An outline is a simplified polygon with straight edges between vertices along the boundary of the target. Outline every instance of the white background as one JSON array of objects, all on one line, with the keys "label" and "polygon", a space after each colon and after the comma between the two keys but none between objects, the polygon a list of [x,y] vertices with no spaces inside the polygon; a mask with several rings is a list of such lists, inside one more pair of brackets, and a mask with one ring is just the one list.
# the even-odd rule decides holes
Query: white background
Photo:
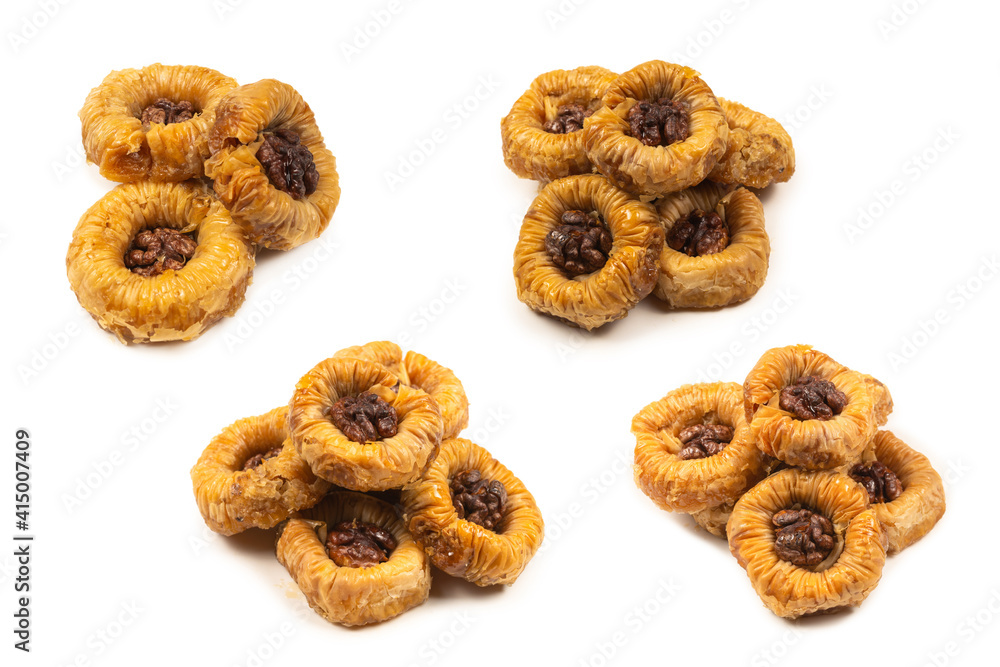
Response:
[{"label": "white background", "polygon": [[[232,0],[160,3],[9,0],[2,9],[3,214],[0,218],[0,279],[3,307],[1,536],[11,544],[14,430],[26,426],[33,438],[33,653],[12,650],[12,548],[0,548],[3,661],[34,665],[303,664],[320,660],[412,665],[518,662],[591,665],[656,662],[728,664],[987,664],[1000,651],[1000,576],[996,568],[997,373],[996,340],[998,223],[996,209],[996,3],[894,1],[646,3],[608,0],[492,3],[407,1],[352,55],[343,50],[390,2],[320,3]],[[287,401],[298,376],[341,347],[388,337],[454,368],[473,402],[469,432],[526,482],[547,518],[547,544],[512,588],[485,591],[436,573],[429,602],[390,622],[356,631],[334,626],[311,612],[274,555],[269,533],[219,539],[205,530],[193,500],[188,471],[212,436],[236,418],[259,414]],[[795,140],[798,173],[763,196],[772,249],[768,282],[744,305],[710,312],[670,312],[649,299],[622,320],[589,335],[533,313],[516,300],[510,268],[517,227],[536,190],[504,169],[498,122],[536,74],[552,69],[597,64],[619,71],[656,57],[697,67],[715,92],[781,119]],[[193,343],[126,347],[101,330],[79,307],[65,277],[64,255],[79,215],[112,186],[81,160],[78,108],[108,71],[157,62],[211,66],[246,83],[273,76],[293,84],[311,104],[342,175],[343,201],[323,239],[288,253],[262,253],[243,310]],[[889,384],[897,406],[888,427],[931,459],[947,480],[948,513],[931,535],[887,564],[881,584],[859,610],[791,624],[762,606],[724,542],[697,531],[686,517],[659,512],[632,483],[630,419],[643,406],[683,383],[716,377],[741,382],[764,349],[806,342]],[[392,190],[386,180],[403,160],[421,163]]]}]

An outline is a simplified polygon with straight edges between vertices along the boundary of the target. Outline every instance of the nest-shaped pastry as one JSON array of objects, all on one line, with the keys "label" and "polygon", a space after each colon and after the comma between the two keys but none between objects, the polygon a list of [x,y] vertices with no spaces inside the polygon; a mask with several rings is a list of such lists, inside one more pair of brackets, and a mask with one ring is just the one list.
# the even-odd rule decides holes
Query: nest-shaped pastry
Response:
[{"label": "nest-shaped pastry", "polygon": [[[216,106],[223,97],[238,85],[235,80],[209,68],[194,66],[169,66],[155,64],[141,69],[128,69],[111,72],[100,85],[90,92],[80,112],[83,144],[88,160],[98,165],[103,176],[113,181],[128,182],[143,180],[166,181],[181,181],[203,175],[203,161],[208,157],[207,134],[215,120]],[[160,99],[166,99],[173,103],[189,102],[196,114],[183,122],[159,123],[142,121],[143,111]]]},{"label": "nest-shaped pastry", "polygon": [[[706,510],[734,500],[766,476],[768,459],[755,445],[743,413],[741,386],[735,383],[718,382],[682,386],[659,400],[648,405],[633,418],[631,430],[636,438],[634,474],[637,486],[662,509],[690,513]],[[679,436],[682,429],[699,424],[722,424],[733,429],[733,437],[721,452],[704,458],[684,459],[678,455],[684,447]]]},{"label": "nest-shaped pastry", "polygon": [[[547,185],[533,202],[523,221],[514,255],[514,276],[519,299],[534,310],[551,315],[590,330],[626,316],[629,310],[654,288],[658,271],[657,264],[663,245],[664,233],[653,207],[638,200],[597,175],[580,175],[558,180]],[[546,248],[546,236],[561,224],[561,215],[568,210],[595,211],[599,213],[612,237],[612,247],[605,265],[592,273],[571,278],[554,263]]]},{"label": "nest-shaped pastry", "polygon": [[[710,88],[694,69],[660,61],[648,61],[618,76],[608,87],[602,100],[605,105],[586,120],[584,133],[587,155],[598,170],[620,187],[637,194],[658,196],[688,188],[703,181],[726,151],[728,130],[725,114]],[[647,146],[631,134],[627,117],[631,107],[642,101],[655,101],[662,98],[668,98],[686,107],[690,131],[686,139],[667,146]]]},{"label": "nest-shaped pastry", "polygon": [[[289,423],[292,439],[299,454],[304,458],[316,475],[345,488],[361,491],[394,489],[416,480],[435,455],[441,442],[441,419],[438,407],[425,392],[407,385],[397,385],[398,378],[383,366],[371,361],[342,357],[333,357],[321,362],[300,379],[289,405]],[[398,416],[398,431],[394,436],[366,443],[355,442],[347,437],[330,419],[330,408],[339,398],[356,395],[374,389],[386,398]]]},{"label": "nest-shaped pastry", "polygon": [[[730,550],[747,573],[755,590],[767,607],[780,617],[791,618],[861,604],[879,582],[886,557],[885,535],[874,511],[868,507],[867,492],[848,477],[835,471],[812,472],[789,469],[772,475],[745,494],[735,505],[727,527]],[[832,522],[837,544],[824,563],[812,568],[800,567],[780,558],[775,551],[775,531],[771,518],[778,512],[794,508],[808,509],[823,515]]]},{"label": "nest-shaped pastry", "polygon": [[653,294],[674,308],[696,308],[725,306],[743,301],[753,296],[763,284],[767,274],[770,249],[769,239],[765,229],[763,208],[758,198],[744,187],[734,190],[707,181],[699,185],[661,198],[656,203],[661,222],[668,234],[677,220],[697,209],[717,213],[728,228],[729,245],[719,253],[690,256],[665,244],[659,259],[660,274]]},{"label": "nest-shaped pastry", "polygon": [[[207,189],[196,182],[174,184],[147,182],[119,185],[103,197],[84,214],[75,229],[66,260],[69,281],[80,303],[103,328],[113,333],[124,343],[193,340],[223,316],[232,316],[243,302],[246,289],[252,278],[255,254],[244,233],[235,225],[226,210]],[[124,258],[135,238],[142,230],[164,227],[194,234],[197,248],[193,256],[178,270],[168,269],[160,274],[147,277],[127,269]]]},{"label": "nest-shaped pastry", "polygon": [[468,425],[469,415],[469,403],[463,385],[452,370],[414,351],[408,351],[404,357],[401,349],[394,343],[387,341],[375,341],[364,345],[350,347],[338,352],[333,356],[364,359],[381,364],[398,377],[401,383],[417,388],[427,393],[438,405],[441,415],[443,427],[443,439],[455,437]]},{"label": "nest-shaped pastry", "polygon": [[[418,482],[404,488],[401,499],[407,524],[415,539],[423,545],[436,567],[451,575],[463,578],[480,586],[514,583],[542,542],[544,531],[543,519],[533,497],[521,481],[486,450],[466,439],[455,438],[444,441],[438,456]],[[495,532],[476,523],[459,518],[453,503],[450,485],[454,475],[467,470],[479,470],[483,479],[500,481],[506,489],[507,501],[502,520]]]},{"label": "nest-shaped pastry", "polygon": [[[212,531],[225,535],[232,535],[251,528],[271,528],[290,516],[292,512],[312,506],[320,501],[329,488],[329,483],[316,477],[297,453],[288,435],[287,407],[280,407],[262,415],[239,420],[227,427],[210,442],[191,471],[195,499],[205,522]],[[265,458],[255,467],[244,469],[245,464],[255,456],[262,456],[279,447],[281,452],[271,458]]]},{"label": "nest-shaped pastry", "polygon": [[[793,345],[768,350],[749,373],[744,384],[744,404],[747,420],[762,451],[791,465],[811,469],[830,469],[857,460],[887,415],[884,395],[877,392],[877,386],[864,376],[840,364],[825,354],[805,345]],[[846,395],[848,402],[840,413],[827,420],[815,419],[801,420],[779,406],[780,391],[803,376],[814,376],[831,382]],[[881,396],[881,409],[876,410],[876,400]]]},{"label": "nest-shaped pastry", "polygon": [[618,75],[601,67],[589,66],[568,70],[556,70],[542,74],[533,81],[527,91],[516,101],[508,114],[501,121],[502,145],[505,164],[518,176],[545,182],[572,175],[589,173],[593,168],[586,154],[583,129],[561,133],[545,131],[545,124],[557,119],[560,109],[567,105],[577,105],[590,114],[600,107],[605,88]]},{"label": "nest-shaped pastry", "polygon": [[[329,621],[349,626],[363,625],[388,620],[424,602],[429,594],[431,579],[430,564],[424,551],[413,539],[391,505],[375,498],[358,493],[335,492],[330,494],[318,505],[289,520],[281,529],[276,545],[276,555],[303,592],[311,608]],[[330,558],[326,548],[327,529],[341,522],[353,520],[372,524],[390,532],[397,543],[386,561],[370,567],[353,567],[339,566]]]},{"label": "nest-shaped pastry", "polygon": [[726,151],[707,177],[716,182],[741,185],[760,189],[776,182],[784,182],[790,179],[795,170],[795,153],[791,138],[779,122],[736,102],[718,98],[727,121],[729,130]]},{"label": "nest-shaped pastry", "polygon": [[889,553],[898,553],[921,538],[931,530],[944,514],[946,507],[943,480],[924,455],[912,449],[890,431],[878,431],[864,457],[864,463],[878,461],[887,467],[895,474],[902,486],[902,492],[893,500],[871,504],[876,517],[882,524],[887,536]]},{"label": "nest-shaped pastry", "polygon": [[[208,141],[212,156],[205,164],[206,175],[213,179],[215,192],[232,214],[234,220],[244,228],[254,243],[268,248],[288,250],[317,237],[326,229],[338,204],[341,193],[335,158],[325,145],[311,109],[294,88],[277,80],[268,79],[236,88],[220,102],[215,123],[210,132]],[[299,143],[310,151],[319,178],[314,192],[298,199],[273,185],[257,156],[262,145],[264,131],[290,130],[297,134]]]}]

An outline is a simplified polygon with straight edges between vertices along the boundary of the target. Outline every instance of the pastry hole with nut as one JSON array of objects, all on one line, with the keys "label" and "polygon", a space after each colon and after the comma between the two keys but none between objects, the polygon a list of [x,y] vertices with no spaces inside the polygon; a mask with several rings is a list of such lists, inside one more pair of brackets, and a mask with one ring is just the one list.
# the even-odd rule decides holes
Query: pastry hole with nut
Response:
[{"label": "pastry hole with nut", "polygon": [[775,534],[774,550],[777,556],[782,560],[796,566],[815,572],[820,572],[832,566],[838,559],[844,548],[843,539],[836,531],[831,520],[823,514],[803,507],[799,502],[774,514],[771,519]]},{"label": "pastry hole with nut", "polygon": [[498,480],[489,480],[484,478],[479,470],[468,469],[456,473],[452,478],[450,484],[453,505],[459,518],[476,524],[497,533],[501,533],[507,502],[507,490],[503,483]]},{"label": "pastry hole with nut", "polygon": [[197,233],[194,227],[179,230],[168,226],[164,223],[157,223],[138,232],[132,239],[123,256],[123,262],[130,271],[141,276],[151,277],[160,275],[167,270],[180,270],[193,258],[197,248]]}]

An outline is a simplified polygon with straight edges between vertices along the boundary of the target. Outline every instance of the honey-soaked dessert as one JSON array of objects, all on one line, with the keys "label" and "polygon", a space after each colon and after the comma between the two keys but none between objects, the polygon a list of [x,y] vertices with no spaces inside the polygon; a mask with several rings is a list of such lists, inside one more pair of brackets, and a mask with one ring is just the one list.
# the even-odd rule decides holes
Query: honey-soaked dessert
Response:
[{"label": "honey-soaked dessert", "polygon": [[235,89],[220,101],[216,119],[208,138],[211,157],[205,164],[206,175],[213,180],[216,194],[256,245],[280,250],[289,250],[317,237],[326,229],[339,202],[340,189],[335,157],[326,146],[311,109],[295,89],[277,80],[267,79]]},{"label": "honey-soaked dessert", "polygon": [[742,390],[739,384],[718,382],[682,386],[644,408],[632,420],[632,432],[635,436],[635,481],[639,488],[662,509],[695,514],[736,500],[746,491],[766,476],[769,459],[757,448],[751,431],[745,420],[742,404]]},{"label": "honey-soaked dessert", "polygon": [[649,196],[660,196],[696,185],[707,178],[727,149],[728,125],[722,109],[711,89],[694,69],[660,61],[648,61],[622,74],[609,84],[602,101],[604,105],[587,120],[585,131],[585,142],[588,156],[598,170],[618,186],[632,193]]},{"label": "honey-soaked dessert", "polygon": [[652,291],[657,278],[657,264],[663,245],[664,233],[653,207],[618,188],[599,175],[584,175],[564,178],[548,184],[536,198],[523,221],[514,255],[514,274],[518,298],[532,309],[590,330],[624,317],[638,302]]},{"label": "honey-soaked dessert", "polygon": [[246,236],[207,188],[196,181],[174,184],[147,181],[120,185],[100,199],[82,217],[74,231],[66,259],[69,282],[80,303],[100,325],[127,344],[195,339],[221,318],[233,315],[242,303],[254,269],[254,250]]},{"label": "honey-soaked dessert", "polygon": [[765,281],[769,266],[770,242],[765,228],[763,207],[759,199],[747,189],[719,185],[707,181],[699,185],[658,199],[655,204],[666,233],[666,241],[659,260],[659,276],[653,294],[675,308],[703,308],[725,306],[741,302],[755,295]]},{"label": "honey-soaked dessert", "polygon": [[328,621],[348,626],[364,625],[388,620],[424,602],[428,598],[431,581],[430,562],[423,550],[414,540],[392,506],[383,501],[364,494],[340,491],[331,493],[319,504],[290,519],[280,527],[276,547],[277,558],[296,582],[311,607]]},{"label": "honey-soaked dessert", "polygon": [[226,428],[211,441],[191,471],[195,497],[200,511],[209,529],[224,535],[233,535],[251,528],[271,528],[298,510],[310,507],[319,502],[330,487],[329,483],[316,477],[297,453],[289,437],[287,421],[288,407],[280,407],[260,416],[241,419]]},{"label": "honey-soaked dessert", "polygon": [[727,526],[730,549],[747,574],[761,600],[777,615],[789,618],[860,605],[879,582],[886,557],[886,537],[864,490],[847,476],[837,471],[804,471],[789,469],[772,475],[745,494],[736,503]]},{"label": "honey-soaked dessert", "polygon": [[556,70],[542,74],[533,81],[528,89],[514,104],[509,113],[501,122],[502,144],[505,164],[518,176],[546,182],[572,175],[589,173],[594,170],[586,151],[583,128],[586,121],[602,104],[601,99],[607,86],[617,75],[603,68],[590,66],[566,70]]},{"label": "honey-soaked dessert", "polygon": [[207,138],[216,118],[216,107],[223,97],[238,85],[235,80],[209,68],[194,66],[170,66],[155,64],[141,69],[126,69],[112,72],[88,96],[80,113],[84,149],[88,160],[98,165],[103,176],[113,181],[130,182],[145,180],[177,182],[202,176],[204,160],[209,156]]},{"label": "honey-soaked dessert", "polygon": [[484,449],[466,439],[456,438],[444,441],[438,456],[418,482],[403,488],[401,501],[407,525],[414,537],[426,550],[435,566],[450,575],[460,577],[480,586],[514,583],[542,542],[544,529],[542,517],[532,495],[518,478]]},{"label": "honey-soaked dessert", "polygon": [[299,380],[289,405],[289,424],[292,440],[297,450],[316,475],[342,487],[358,491],[388,490],[416,481],[436,455],[442,438],[442,422],[438,405],[422,390],[399,383],[399,379],[383,366],[375,362],[345,357],[332,357],[320,363]]}]

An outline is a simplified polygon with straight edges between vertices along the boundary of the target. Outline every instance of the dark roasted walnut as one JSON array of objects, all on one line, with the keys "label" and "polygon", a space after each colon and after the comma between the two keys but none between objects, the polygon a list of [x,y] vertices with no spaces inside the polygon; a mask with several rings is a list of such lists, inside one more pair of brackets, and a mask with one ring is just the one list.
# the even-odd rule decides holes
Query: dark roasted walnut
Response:
[{"label": "dark roasted walnut", "polygon": [[686,460],[706,458],[720,453],[732,439],[735,431],[727,425],[715,424],[698,424],[682,429],[679,434],[679,438],[684,446],[678,454],[679,458]]},{"label": "dark roasted walnut", "polygon": [[362,443],[371,442],[396,435],[398,428],[398,416],[396,410],[388,403],[380,397],[367,391],[357,396],[347,396],[339,399],[330,407],[330,417],[335,426],[343,432],[346,437],[355,442]]},{"label": "dark roasted walnut", "polygon": [[337,566],[360,568],[372,567],[388,560],[391,553],[398,544],[390,532],[374,524],[354,520],[343,521],[329,528],[326,546],[329,557]]},{"label": "dark roasted walnut", "polygon": [[841,413],[848,403],[848,397],[831,382],[815,376],[803,376],[781,390],[779,401],[780,408],[791,413],[800,420],[808,420],[813,419],[828,420]]},{"label": "dark roasted walnut", "polygon": [[297,200],[309,196],[316,191],[319,180],[319,174],[315,166],[312,154],[307,147],[301,144],[299,134],[289,129],[280,128],[264,133],[263,141],[258,150],[256,156],[273,186],[277,189],[287,193]]},{"label": "dark roasted walnut", "polygon": [[542,126],[547,133],[562,134],[575,132],[582,129],[584,124],[584,119],[592,115],[595,111],[589,108],[576,104],[571,103],[562,105],[558,108],[556,118],[548,121]]},{"label": "dark roasted walnut", "polygon": [[140,119],[143,125],[179,123],[193,118],[196,112],[192,103],[188,101],[174,102],[166,98],[159,98],[150,105],[144,108],[141,114]]},{"label": "dark roasted walnut", "polygon": [[806,509],[795,510],[790,509],[776,512],[772,518],[772,523],[775,528],[775,551],[779,558],[798,566],[814,566],[823,562],[829,555],[836,543],[833,525],[827,517]]},{"label": "dark roasted walnut", "polygon": [[717,212],[706,212],[701,209],[695,209],[685,216],[678,219],[671,228],[666,239],[669,247],[679,252],[683,252],[689,256],[700,256],[713,254],[723,251],[728,247],[730,239],[728,227]]},{"label": "dark roasted walnut", "polygon": [[873,504],[889,502],[896,499],[903,491],[902,485],[895,473],[881,462],[876,461],[866,464],[859,463],[853,466],[848,475],[865,487],[869,497],[869,502]]},{"label": "dark roasted walnut", "polygon": [[261,465],[264,461],[278,456],[282,452],[282,447],[279,446],[262,453],[257,454],[247,459],[243,466],[243,470],[248,470],[253,469]]},{"label": "dark roasted walnut", "polygon": [[545,247],[553,263],[561,269],[569,277],[591,273],[601,269],[606,263],[614,242],[610,233],[596,214],[588,214],[580,210],[567,210],[561,216],[562,224],[550,231],[545,238]]},{"label": "dark roasted walnut", "polygon": [[124,257],[125,266],[135,273],[146,277],[157,276],[168,270],[180,270],[193,257],[198,245],[191,236],[168,227],[157,227],[139,232],[133,239]]},{"label": "dark roasted walnut", "polygon": [[452,503],[459,517],[493,531],[501,525],[507,501],[507,491],[502,482],[496,480],[490,481],[483,479],[479,471],[474,469],[458,472],[451,480]]},{"label": "dark roasted walnut", "polygon": [[645,146],[668,146],[674,143],[684,141],[689,136],[689,122],[686,108],[681,104],[668,98],[662,98],[655,102],[640,101],[630,109],[627,116],[632,136],[640,140]]}]

